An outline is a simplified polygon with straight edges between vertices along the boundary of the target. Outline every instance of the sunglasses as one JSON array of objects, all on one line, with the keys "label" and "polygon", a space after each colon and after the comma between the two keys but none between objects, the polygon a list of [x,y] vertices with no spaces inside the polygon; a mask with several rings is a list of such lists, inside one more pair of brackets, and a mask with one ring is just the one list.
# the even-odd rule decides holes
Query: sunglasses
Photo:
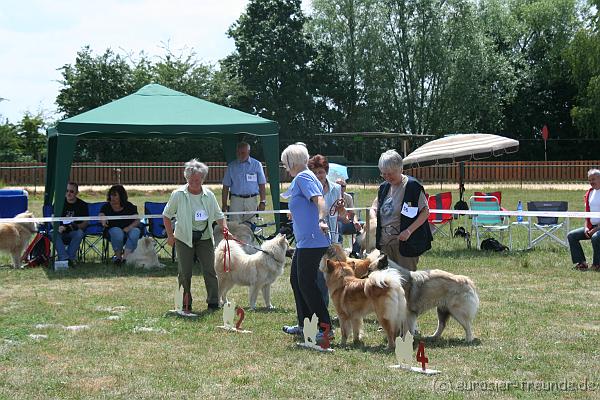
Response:
[{"label": "sunglasses", "polygon": [[65,192],[70,193],[76,193],[76,191],[71,189],[67,189],[67,191]]}]

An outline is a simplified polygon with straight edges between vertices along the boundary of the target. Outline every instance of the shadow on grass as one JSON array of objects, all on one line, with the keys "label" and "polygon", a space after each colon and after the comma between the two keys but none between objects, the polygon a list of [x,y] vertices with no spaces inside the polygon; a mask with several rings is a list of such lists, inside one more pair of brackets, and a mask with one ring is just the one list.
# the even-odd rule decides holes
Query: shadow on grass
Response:
[{"label": "shadow on grass", "polygon": [[[55,271],[49,268],[44,269],[49,280],[60,279],[75,279],[98,278],[113,279],[113,278],[134,276],[151,278],[158,277],[177,276],[177,265],[172,263],[167,263],[165,268],[157,269],[152,269],[148,270],[141,268],[137,268],[128,265],[116,266],[112,264],[96,263],[87,263],[83,264],[79,264],[75,267],[67,270]],[[201,270],[199,265],[195,263],[193,271],[193,276],[201,276]]]}]

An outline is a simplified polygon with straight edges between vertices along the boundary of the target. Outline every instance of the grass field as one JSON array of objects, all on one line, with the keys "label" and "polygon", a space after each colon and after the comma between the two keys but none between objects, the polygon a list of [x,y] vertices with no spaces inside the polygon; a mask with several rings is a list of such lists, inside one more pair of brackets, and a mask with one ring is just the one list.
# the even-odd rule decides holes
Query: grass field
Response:
[{"label": "grass field", "polygon": [[[450,398],[600,398],[600,273],[572,271],[568,249],[549,243],[532,250],[498,254],[466,249],[463,239],[446,239],[436,234],[433,249],[421,258],[419,269],[438,268],[472,277],[477,286],[481,304],[474,330],[477,341],[469,346],[464,341],[464,331],[452,320],[440,341],[426,341],[426,352],[431,368],[443,371],[440,375],[429,377],[387,368],[395,362],[394,354],[385,350],[384,336],[373,316],[366,321],[364,346],[342,348],[333,340],[334,354],[322,354],[298,348],[294,339],[281,332],[281,326],[294,323],[295,314],[288,269],[272,288],[276,310],[247,312],[243,327],[253,332],[245,335],[225,333],[215,327],[221,324],[221,313],[202,313],[198,319],[188,320],[165,315],[172,306],[177,270],[170,262],[165,269],[151,272],[90,262],[70,271],[58,272],[41,269],[12,270],[7,267],[8,257],[0,256],[0,399],[50,398],[354,398],[427,399]],[[514,211],[517,200],[568,200],[571,211],[583,211],[582,191],[503,189],[503,206]],[[141,207],[144,200],[166,201],[168,193],[132,193],[131,201]],[[436,327],[435,312],[430,312],[418,319],[422,331],[430,335]],[[206,295],[197,269],[192,282],[196,307]],[[236,287],[230,294],[240,306],[247,308],[247,288]],[[376,193],[372,190],[357,190],[358,206],[368,205]],[[29,207],[40,215],[41,197],[32,196]],[[525,244],[525,229],[515,230],[516,246]],[[83,193],[83,199],[99,202],[104,195]],[[581,225],[582,220],[571,220],[572,227]],[[456,225],[470,226],[463,217]],[[585,252],[591,257],[591,248],[586,243]]]}]

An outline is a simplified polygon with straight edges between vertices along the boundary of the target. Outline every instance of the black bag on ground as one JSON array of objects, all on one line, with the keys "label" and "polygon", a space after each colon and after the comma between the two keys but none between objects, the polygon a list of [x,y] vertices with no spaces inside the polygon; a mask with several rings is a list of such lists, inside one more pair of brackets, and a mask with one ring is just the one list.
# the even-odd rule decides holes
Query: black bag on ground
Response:
[{"label": "black bag on ground", "polygon": [[503,251],[508,250],[507,246],[503,245],[497,240],[493,238],[488,238],[482,241],[480,246],[481,250],[494,251],[499,252]]}]

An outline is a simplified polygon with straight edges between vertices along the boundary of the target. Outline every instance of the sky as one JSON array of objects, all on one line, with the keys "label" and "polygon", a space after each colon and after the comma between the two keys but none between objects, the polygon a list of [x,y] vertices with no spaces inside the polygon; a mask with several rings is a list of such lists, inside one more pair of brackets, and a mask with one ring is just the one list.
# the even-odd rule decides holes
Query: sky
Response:
[{"label": "sky", "polygon": [[149,56],[165,55],[165,43],[176,55],[181,50],[194,50],[200,62],[215,63],[232,52],[235,48],[233,40],[227,37],[226,32],[245,10],[248,0],[102,0],[98,1],[80,0],[0,0],[0,98],[7,99],[0,101],[0,122],[18,123],[26,111],[35,114],[41,112],[47,119],[57,119],[55,100],[61,86],[57,81],[61,79],[59,68],[67,64],[74,64],[77,52],[88,44],[95,55],[101,55],[108,48],[122,55],[130,54],[137,55],[142,51]]}]

